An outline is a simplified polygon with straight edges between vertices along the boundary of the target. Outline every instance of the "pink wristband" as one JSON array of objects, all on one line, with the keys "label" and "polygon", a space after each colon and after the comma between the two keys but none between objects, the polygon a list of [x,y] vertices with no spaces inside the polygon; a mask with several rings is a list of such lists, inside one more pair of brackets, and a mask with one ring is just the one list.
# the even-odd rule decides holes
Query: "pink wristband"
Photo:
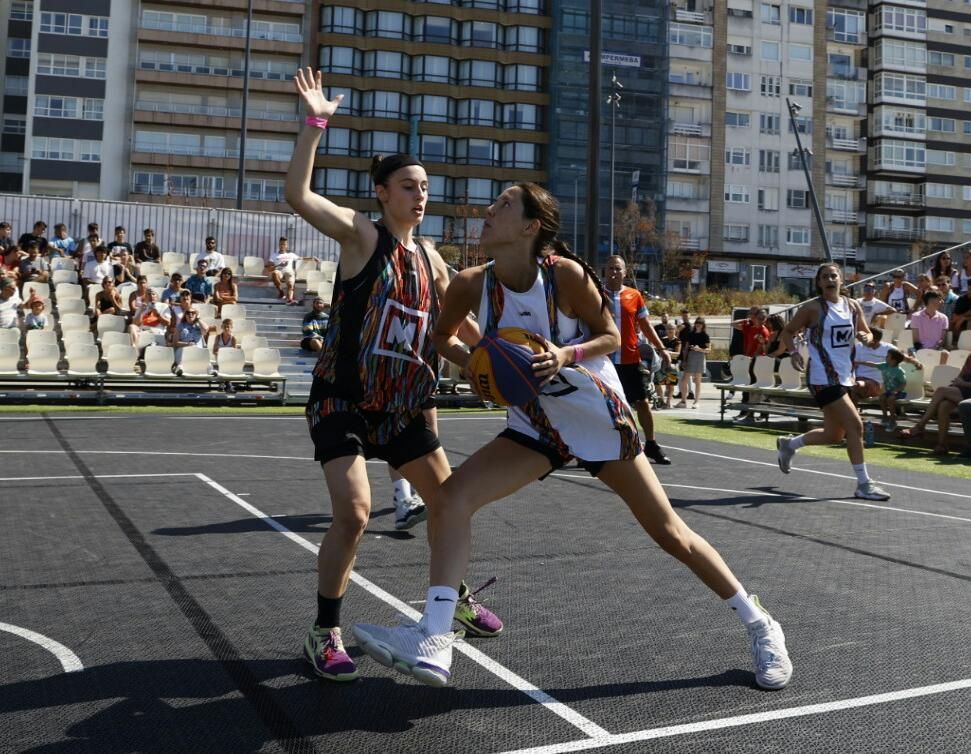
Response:
[{"label": "pink wristband", "polygon": [[574,345],[574,363],[580,363],[583,359],[584,353],[584,349],[578,345]]},{"label": "pink wristband", "polygon": [[328,123],[328,119],[315,116],[307,116],[305,119],[305,123],[306,125],[318,128],[322,130],[326,129]]}]

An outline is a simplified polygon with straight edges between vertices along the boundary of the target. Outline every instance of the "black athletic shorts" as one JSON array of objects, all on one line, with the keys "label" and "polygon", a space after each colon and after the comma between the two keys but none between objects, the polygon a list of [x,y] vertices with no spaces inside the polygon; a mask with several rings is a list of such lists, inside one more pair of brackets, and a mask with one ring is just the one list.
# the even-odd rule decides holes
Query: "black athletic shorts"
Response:
[{"label": "black athletic shorts", "polygon": [[645,381],[650,381],[650,374],[639,364],[618,364],[614,365],[623,388],[624,394],[628,403],[632,405],[648,398],[648,388]]},{"label": "black athletic shorts", "polygon": [[[574,458],[568,455],[563,456],[554,448],[538,440],[518,431],[507,428],[498,435],[544,456],[549,460],[551,467],[550,471],[542,475],[539,479],[544,479],[553,472],[561,468]],[[586,470],[592,476],[597,477],[601,471],[606,461],[585,461],[577,458],[578,465]]]},{"label": "black athletic shorts", "polygon": [[848,394],[849,390],[846,386],[840,385],[808,385],[808,389],[820,409],[838,400],[844,395]]},{"label": "black athletic shorts", "polygon": [[424,414],[420,414],[386,445],[373,445],[368,439],[367,423],[362,415],[351,412],[335,412],[324,417],[310,430],[315,449],[314,459],[323,465],[333,459],[349,456],[363,456],[367,459],[377,458],[385,461],[395,469],[435,451],[441,447],[438,437],[427,425]]}]

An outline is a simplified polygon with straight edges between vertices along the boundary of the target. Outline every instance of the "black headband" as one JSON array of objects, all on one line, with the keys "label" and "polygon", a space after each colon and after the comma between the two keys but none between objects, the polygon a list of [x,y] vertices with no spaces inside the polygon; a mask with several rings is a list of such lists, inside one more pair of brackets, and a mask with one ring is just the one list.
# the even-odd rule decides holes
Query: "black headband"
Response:
[{"label": "black headband", "polygon": [[392,174],[400,169],[411,166],[416,166],[424,168],[423,164],[414,157],[408,154],[400,153],[381,158],[376,164],[372,170],[372,180],[375,185],[383,185]]}]

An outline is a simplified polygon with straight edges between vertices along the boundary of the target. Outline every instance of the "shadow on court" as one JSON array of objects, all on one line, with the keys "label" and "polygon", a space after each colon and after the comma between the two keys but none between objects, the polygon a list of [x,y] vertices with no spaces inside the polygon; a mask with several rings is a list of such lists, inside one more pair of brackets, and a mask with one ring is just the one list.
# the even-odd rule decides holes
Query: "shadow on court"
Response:
[{"label": "shadow on court", "polygon": [[[257,752],[275,737],[256,725],[221,742],[217,721],[252,718],[253,705],[243,697],[224,698],[239,691],[220,662],[203,660],[164,660],[113,663],[70,674],[10,684],[0,688],[0,714],[70,705],[95,705],[108,700],[118,700],[64,730],[65,740],[24,750],[31,753],[93,751],[106,754],[136,751],[164,754],[185,750],[186,743],[207,741],[206,752]],[[523,692],[510,688],[485,691],[457,688],[433,689],[402,679],[367,677],[349,684],[335,684],[314,678],[300,659],[247,661],[241,663],[269,693],[279,709],[287,710],[302,737],[356,731],[392,733],[410,730],[415,720],[467,710],[478,711],[535,705]],[[564,703],[679,690],[741,686],[752,688],[752,676],[749,670],[733,669],[715,675],[653,682],[649,681],[545,690]],[[375,704],[374,699],[395,699],[395,704]]]}]

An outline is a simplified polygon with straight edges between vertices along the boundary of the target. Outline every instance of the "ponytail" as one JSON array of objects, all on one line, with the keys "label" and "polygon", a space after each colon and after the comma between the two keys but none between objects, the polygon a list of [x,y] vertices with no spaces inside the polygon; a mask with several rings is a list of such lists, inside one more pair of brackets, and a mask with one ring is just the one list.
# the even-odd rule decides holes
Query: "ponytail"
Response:
[{"label": "ponytail", "polygon": [[590,277],[593,281],[601,297],[601,308],[605,309],[609,308],[610,304],[605,292],[605,288],[599,277],[591,266],[584,260],[572,252],[568,244],[564,240],[557,238],[553,238],[542,251],[540,256],[545,257],[553,255],[566,258],[579,264],[584,272],[584,280]]}]

